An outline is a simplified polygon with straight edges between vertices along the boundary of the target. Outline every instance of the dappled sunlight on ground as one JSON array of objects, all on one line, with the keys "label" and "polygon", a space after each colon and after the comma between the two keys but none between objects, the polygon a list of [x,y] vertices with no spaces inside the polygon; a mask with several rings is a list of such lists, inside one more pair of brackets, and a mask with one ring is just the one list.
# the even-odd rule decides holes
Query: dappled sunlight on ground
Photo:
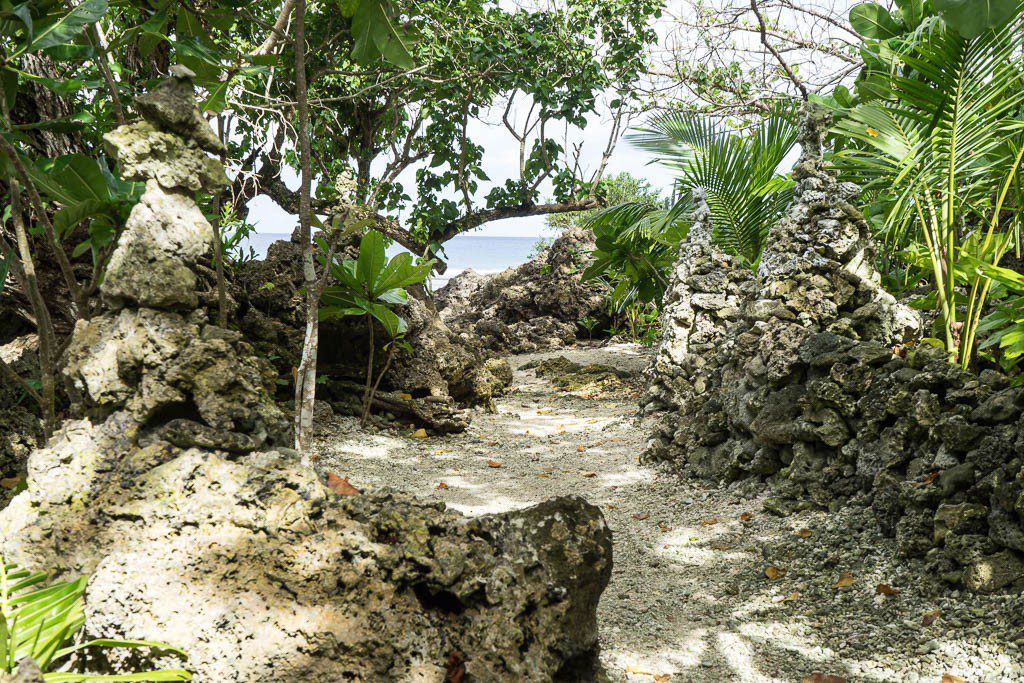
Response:
[{"label": "dappled sunlight on ground", "polygon": [[[359,488],[388,486],[441,502],[468,515],[492,514],[525,507],[557,495],[580,495],[601,508],[614,535],[614,574],[598,608],[602,658],[613,683],[632,682],[657,683],[749,681],[797,681],[813,672],[841,676],[850,681],[897,681],[891,635],[857,621],[830,625],[808,612],[811,606],[827,607],[842,597],[831,586],[839,572],[848,569],[846,556],[830,567],[792,568],[781,579],[772,581],[765,573],[788,550],[813,550],[827,517],[817,512],[779,520],[762,512],[761,498],[746,498],[637,463],[650,426],[635,421],[632,405],[624,401],[594,400],[557,392],[530,371],[518,371],[515,379],[520,390],[500,400],[498,414],[475,413],[468,433],[422,439],[410,438],[411,430],[392,436],[368,435],[357,430],[318,442],[319,467],[347,477]],[[882,568],[858,568],[859,609],[894,615],[895,625],[920,624],[921,615],[874,594],[874,584],[892,580]],[[930,646],[951,668],[977,650],[961,631],[936,629]],[[993,654],[984,663],[994,683],[1024,680],[997,673],[1012,666]],[[920,665],[921,681],[938,682],[945,670],[936,664]],[[603,359],[574,359],[602,363],[633,350],[602,349]],[[864,644],[852,655],[846,640]]]}]

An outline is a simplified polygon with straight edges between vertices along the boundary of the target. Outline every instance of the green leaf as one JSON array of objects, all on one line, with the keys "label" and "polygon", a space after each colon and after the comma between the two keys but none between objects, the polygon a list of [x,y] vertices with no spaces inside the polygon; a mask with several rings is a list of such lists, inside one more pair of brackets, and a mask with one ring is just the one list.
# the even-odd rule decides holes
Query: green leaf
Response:
[{"label": "green leaf", "polygon": [[339,7],[341,15],[346,18],[352,18],[354,15],[359,5],[360,0],[339,0]]},{"label": "green leaf", "polygon": [[26,51],[34,52],[65,43],[70,41],[83,31],[86,26],[96,22],[104,16],[108,7],[107,0],[85,0],[44,27],[37,26],[35,35]]},{"label": "green leaf", "polygon": [[356,268],[356,275],[359,283],[365,286],[371,297],[376,295],[373,288],[385,266],[386,258],[385,238],[378,231],[370,230],[361,239]]},{"label": "green leaf", "polygon": [[933,0],[934,5],[948,24],[968,40],[976,38],[989,28],[997,28],[1003,25],[1019,13],[1019,0]]},{"label": "green leaf", "polygon": [[62,237],[83,221],[94,216],[108,212],[112,207],[112,203],[105,200],[90,199],[68,206],[57,211],[53,218],[53,224],[58,236]]},{"label": "green leaf", "polygon": [[387,306],[380,304],[373,304],[368,311],[382,326],[388,336],[393,339],[405,333],[408,328],[406,321],[392,311]]},{"label": "green leaf", "polygon": [[924,19],[925,13],[925,9],[924,0],[896,0],[896,4],[899,9],[903,23],[908,29],[914,29],[918,27]]},{"label": "green leaf", "polygon": [[73,154],[50,159],[44,159],[28,169],[31,177],[38,187],[51,199],[67,206],[90,200],[109,201],[111,197],[107,179],[97,160],[82,154]]},{"label": "green leaf", "polygon": [[363,64],[371,64],[381,58],[403,69],[413,69],[414,61],[401,36],[390,20],[383,0],[360,0],[352,19],[352,32],[355,42],[352,52],[353,59]]},{"label": "green leaf", "polygon": [[899,24],[895,21],[886,8],[872,2],[867,2],[855,6],[850,10],[849,19],[852,27],[857,33],[866,38],[882,40],[898,36],[901,32]]}]

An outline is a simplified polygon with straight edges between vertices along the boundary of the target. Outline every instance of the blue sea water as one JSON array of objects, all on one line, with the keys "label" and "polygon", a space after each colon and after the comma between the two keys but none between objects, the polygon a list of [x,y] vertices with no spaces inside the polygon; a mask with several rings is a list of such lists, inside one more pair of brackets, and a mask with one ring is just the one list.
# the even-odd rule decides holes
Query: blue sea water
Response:
[{"label": "blue sea water", "polygon": [[[435,289],[444,286],[450,278],[469,268],[481,273],[494,273],[525,263],[530,257],[538,240],[538,237],[498,237],[478,235],[459,235],[444,245],[444,258],[448,264],[448,268],[444,275],[434,277],[432,283]],[[258,258],[262,258],[273,241],[290,239],[288,234],[262,233],[250,235],[246,243],[246,252],[250,246]],[[397,244],[388,251],[392,255],[402,250]]]}]

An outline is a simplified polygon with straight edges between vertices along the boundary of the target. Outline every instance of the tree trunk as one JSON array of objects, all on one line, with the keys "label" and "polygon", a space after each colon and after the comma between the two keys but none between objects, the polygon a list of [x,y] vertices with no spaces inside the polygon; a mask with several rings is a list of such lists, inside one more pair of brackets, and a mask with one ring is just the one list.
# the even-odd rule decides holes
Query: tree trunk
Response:
[{"label": "tree trunk", "polygon": [[298,134],[301,180],[299,214],[301,247],[303,251],[303,276],[306,292],[306,328],[303,349],[295,383],[295,443],[297,450],[303,452],[305,461],[311,435],[315,400],[318,341],[318,291],[311,231],[311,187],[312,179],[307,82],[306,73],[304,32],[305,0],[297,0],[295,10],[295,27],[294,42],[296,77],[296,99],[299,119]]}]

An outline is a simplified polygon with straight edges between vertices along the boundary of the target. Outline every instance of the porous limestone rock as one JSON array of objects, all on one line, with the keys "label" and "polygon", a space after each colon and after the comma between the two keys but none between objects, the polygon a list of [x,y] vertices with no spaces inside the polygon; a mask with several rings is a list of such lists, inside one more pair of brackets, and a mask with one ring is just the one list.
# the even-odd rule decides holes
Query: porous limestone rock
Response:
[{"label": "porous limestone rock", "polygon": [[[288,422],[269,397],[273,377],[238,333],[209,324],[203,310],[166,310],[138,305],[140,299],[109,301],[106,310],[75,328],[63,368],[73,400],[71,414],[47,445],[28,457],[27,488],[0,512],[0,554],[9,562],[46,571],[58,579],[88,574],[84,636],[164,641],[188,652],[187,662],[162,652],[122,654],[116,649],[81,665],[96,673],[121,673],[155,665],[188,668],[198,683],[273,681],[336,682],[591,681],[597,646],[596,607],[612,571],[611,536],[600,509],[577,498],[560,498],[510,513],[473,518],[385,490],[338,497],[288,447]],[[204,231],[203,225],[137,220],[140,244],[159,231],[178,235],[185,246]],[[192,199],[185,188],[161,188],[187,208]],[[188,268],[190,257],[184,248],[176,263]]]},{"label": "porous limestone rock", "polygon": [[949,362],[942,350],[912,342],[919,325],[915,315],[882,289],[874,267],[869,227],[850,203],[858,188],[839,182],[820,154],[827,118],[814,109],[806,113],[801,135],[802,156],[794,169],[796,196],[784,217],[772,228],[756,277],[737,268],[709,242],[708,216],[698,200],[694,231],[682,243],[669,294],[662,342],[646,402],[649,411],[664,411],[661,424],[648,445],[648,458],[669,461],[696,475],[727,481],[753,476],[766,478],[775,493],[765,507],[782,512],[794,506],[786,501],[807,500],[822,506],[841,505],[855,499],[870,504],[884,532],[895,536],[902,553],[926,557],[940,574],[977,590],[997,590],[1015,582],[1015,562],[1024,547],[1024,502],[1020,460],[1024,439],[1019,419],[1024,403],[1024,390],[1011,387],[999,373],[968,374]]},{"label": "porous limestone rock", "polygon": [[583,281],[582,276],[594,247],[592,231],[574,226],[561,234],[551,246],[523,265],[484,278],[474,273],[462,273],[434,295],[442,318],[452,329],[478,338],[484,347],[496,353],[524,353],[561,348],[573,343],[579,330],[578,322],[586,318],[599,319],[603,317],[604,296],[595,285]]}]

